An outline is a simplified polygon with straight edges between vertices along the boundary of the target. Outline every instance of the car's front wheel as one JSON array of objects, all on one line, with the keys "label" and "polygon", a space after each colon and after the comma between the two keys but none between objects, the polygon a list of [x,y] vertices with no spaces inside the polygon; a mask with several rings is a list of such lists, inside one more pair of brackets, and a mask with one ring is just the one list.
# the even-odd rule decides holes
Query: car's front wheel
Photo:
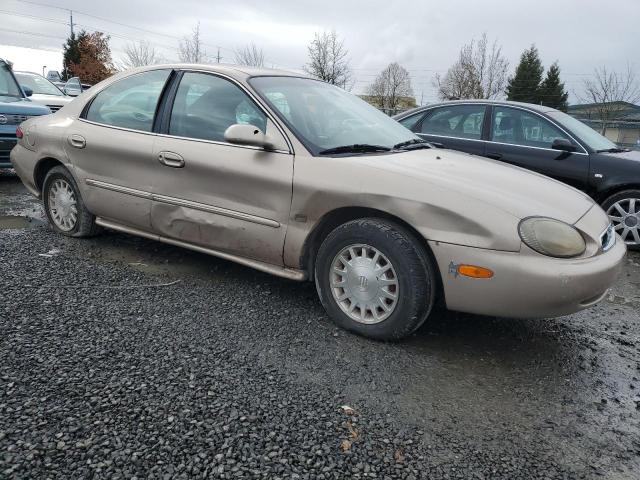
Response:
[{"label": "car's front wheel", "polygon": [[437,282],[434,264],[426,250],[408,230],[393,222],[376,218],[366,218],[352,221],[339,226],[326,237],[318,251],[315,270],[315,281],[322,304],[338,326],[365,336],[382,340],[397,340],[409,335],[421,326],[427,318],[434,304]]},{"label": "car's front wheel", "polygon": [[607,198],[601,205],[613,223],[615,230],[630,249],[640,249],[640,190],[631,189],[616,193]]},{"label": "car's front wheel", "polygon": [[46,214],[52,227],[58,232],[68,236],[79,237],[85,237],[94,235],[99,231],[99,227],[95,224],[95,216],[90,213],[85,206],[76,183],[74,179],[67,169],[62,166],[58,166],[51,169],[47,174],[44,181],[42,196]]}]

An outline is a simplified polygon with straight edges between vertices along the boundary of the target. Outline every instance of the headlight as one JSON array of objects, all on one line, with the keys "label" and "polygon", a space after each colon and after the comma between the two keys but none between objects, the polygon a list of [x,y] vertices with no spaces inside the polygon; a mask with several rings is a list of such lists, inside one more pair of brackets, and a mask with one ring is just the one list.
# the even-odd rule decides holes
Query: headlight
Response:
[{"label": "headlight", "polygon": [[521,221],[518,228],[520,237],[525,244],[534,250],[544,255],[555,257],[566,258],[578,256],[582,254],[586,249],[586,245],[583,237],[574,227],[561,221],[550,218],[542,217],[530,217]]}]

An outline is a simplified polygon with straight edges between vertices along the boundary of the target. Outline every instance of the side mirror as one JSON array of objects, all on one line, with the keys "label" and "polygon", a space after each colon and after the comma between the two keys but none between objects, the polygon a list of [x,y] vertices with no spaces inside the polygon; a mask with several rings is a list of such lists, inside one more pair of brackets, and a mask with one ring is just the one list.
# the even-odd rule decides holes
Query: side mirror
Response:
[{"label": "side mirror", "polygon": [[33,90],[29,87],[21,85],[21,87],[27,97],[31,97],[33,94]]},{"label": "side mirror", "polygon": [[269,136],[265,134],[257,127],[253,125],[243,124],[234,124],[227,128],[224,135],[225,140],[230,143],[241,145],[260,147],[268,150],[273,148],[273,142]]},{"label": "side mirror", "polygon": [[567,152],[572,152],[576,151],[576,147],[567,139],[562,138],[558,138],[553,141],[553,142],[551,146],[552,149]]}]

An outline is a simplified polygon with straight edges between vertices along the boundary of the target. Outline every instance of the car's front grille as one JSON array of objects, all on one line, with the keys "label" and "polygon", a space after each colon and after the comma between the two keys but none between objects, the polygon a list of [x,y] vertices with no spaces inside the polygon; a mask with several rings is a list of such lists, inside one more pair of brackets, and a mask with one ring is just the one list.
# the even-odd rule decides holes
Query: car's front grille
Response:
[{"label": "car's front grille", "polygon": [[0,125],[18,125],[32,117],[27,115],[13,114],[4,114],[0,113]]},{"label": "car's front grille", "polygon": [[52,113],[54,113],[58,111],[58,110],[62,108],[62,105],[47,105],[50,109]]},{"label": "car's front grille", "polygon": [[616,238],[614,229],[613,224],[610,224],[601,236],[601,242],[602,250],[606,252],[607,251],[612,248],[615,243]]}]

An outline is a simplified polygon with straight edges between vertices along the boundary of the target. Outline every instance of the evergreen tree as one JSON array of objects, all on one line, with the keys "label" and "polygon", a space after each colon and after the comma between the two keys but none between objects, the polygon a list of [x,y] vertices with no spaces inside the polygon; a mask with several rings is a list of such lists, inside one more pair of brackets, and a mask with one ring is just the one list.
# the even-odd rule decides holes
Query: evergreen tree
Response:
[{"label": "evergreen tree", "polygon": [[541,104],[547,106],[566,112],[568,107],[568,95],[560,78],[560,69],[556,61],[548,70],[545,78],[540,87],[540,94]]},{"label": "evergreen tree", "polygon": [[515,75],[509,79],[506,91],[507,96],[507,100],[538,104],[540,103],[540,86],[544,69],[540,60],[537,48],[533,44],[530,49],[524,51],[521,57],[520,62],[516,69]]},{"label": "evergreen tree", "polygon": [[62,76],[65,80],[73,76],[69,69],[72,64],[78,64],[80,61],[81,52],[80,45],[81,40],[87,35],[85,31],[81,31],[79,35],[71,34],[67,39],[65,44],[63,44],[63,69]]}]

